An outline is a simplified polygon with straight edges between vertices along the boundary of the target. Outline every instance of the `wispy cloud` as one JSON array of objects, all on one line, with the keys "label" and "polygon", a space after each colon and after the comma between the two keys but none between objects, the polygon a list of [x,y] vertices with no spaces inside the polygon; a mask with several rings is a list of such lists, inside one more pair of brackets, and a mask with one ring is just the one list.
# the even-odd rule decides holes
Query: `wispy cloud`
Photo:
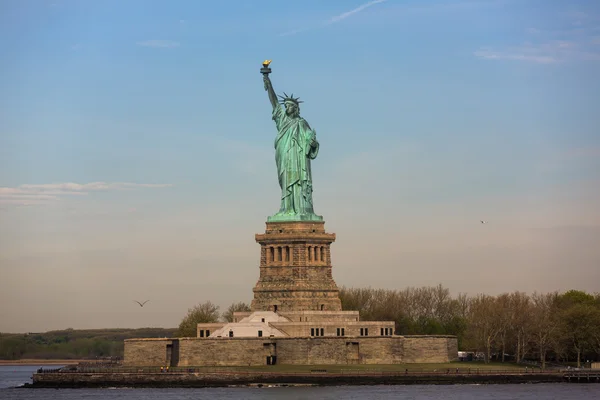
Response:
[{"label": "wispy cloud", "polygon": [[[332,17],[328,20],[324,22],[319,26],[331,25],[339,22],[368,8],[377,4],[383,3],[388,0],[373,0],[363,4],[353,9]],[[317,27],[305,27],[290,31],[279,34],[279,36],[289,36],[316,28]]]},{"label": "wispy cloud", "polygon": [[138,45],[146,47],[163,48],[170,48],[179,47],[180,43],[175,41],[167,40],[146,40],[148,41],[137,42]]},{"label": "wispy cloud", "polygon": [[328,24],[331,24],[339,22],[349,17],[362,11],[367,8],[377,4],[384,2],[388,0],[374,0],[367,3],[365,3],[351,10],[338,15],[331,18],[328,22]]},{"label": "wispy cloud", "polygon": [[600,61],[600,53],[596,50],[588,48],[587,43],[579,43],[571,41],[558,40],[539,44],[535,44],[527,43],[521,46],[513,47],[502,49],[483,48],[474,52],[475,57],[491,60],[510,60],[523,61],[544,64],[548,64],[575,61]]},{"label": "wispy cloud", "polygon": [[173,186],[170,184],[153,184],[118,182],[111,183],[103,182],[92,182],[83,184],[73,183],[32,184],[25,184],[14,187],[0,187],[0,204],[25,205],[37,205],[59,200],[65,196],[84,196],[92,192],[116,190],[123,190],[141,188],[160,188]]},{"label": "wispy cloud", "polygon": [[477,57],[490,60],[513,60],[545,64],[579,61],[600,61],[600,51],[595,45],[600,43],[598,35],[600,31],[599,19],[591,14],[578,11],[564,14],[558,17],[560,22],[571,27],[560,29],[541,29],[532,27],[527,30],[528,35],[525,42],[521,45],[504,48],[494,48],[484,47],[473,53]]},{"label": "wispy cloud", "polygon": [[489,48],[483,48],[473,53],[476,57],[491,60],[511,60],[526,61],[545,64],[555,63],[559,60],[552,55],[544,55],[539,49],[529,46],[522,46],[524,47],[513,48],[505,50],[496,50]]}]

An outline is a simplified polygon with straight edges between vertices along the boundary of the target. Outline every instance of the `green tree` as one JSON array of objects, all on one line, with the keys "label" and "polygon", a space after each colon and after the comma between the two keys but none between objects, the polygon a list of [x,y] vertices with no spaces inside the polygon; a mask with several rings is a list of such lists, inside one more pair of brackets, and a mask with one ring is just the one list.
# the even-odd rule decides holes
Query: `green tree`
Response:
[{"label": "green tree", "polygon": [[196,337],[197,327],[197,323],[211,323],[219,321],[219,307],[215,305],[210,301],[206,301],[205,303],[201,303],[189,309],[187,315],[182,320],[175,335],[177,337]]},{"label": "green tree", "polygon": [[570,290],[557,297],[557,304],[559,308],[558,315],[558,320],[560,324],[560,333],[576,354],[577,362],[577,366],[581,367],[581,357],[588,350],[592,350],[595,346],[594,336],[596,335],[600,318],[600,308],[595,297],[585,292],[576,290]]},{"label": "green tree", "polygon": [[222,315],[223,319],[227,322],[233,322],[234,320],[233,313],[236,312],[250,312],[251,310],[250,306],[246,303],[242,302],[238,302],[230,305],[226,312]]},{"label": "green tree", "polygon": [[593,339],[597,328],[596,323],[599,311],[594,307],[588,304],[575,304],[559,313],[559,320],[562,326],[564,335],[569,341],[577,356],[577,366],[581,368],[581,357],[585,350],[593,348],[594,344]]}]

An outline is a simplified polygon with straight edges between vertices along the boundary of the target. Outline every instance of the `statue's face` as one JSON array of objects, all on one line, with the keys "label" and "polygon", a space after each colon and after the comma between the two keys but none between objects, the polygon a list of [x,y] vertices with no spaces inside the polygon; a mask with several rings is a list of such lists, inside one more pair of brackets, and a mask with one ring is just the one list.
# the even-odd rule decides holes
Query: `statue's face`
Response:
[{"label": "statue's face", "polygon": [[286,113],[287,115],[293,117],[297,117],[299,114],[299,106],[292,102],[287,102],[285,103]]}]

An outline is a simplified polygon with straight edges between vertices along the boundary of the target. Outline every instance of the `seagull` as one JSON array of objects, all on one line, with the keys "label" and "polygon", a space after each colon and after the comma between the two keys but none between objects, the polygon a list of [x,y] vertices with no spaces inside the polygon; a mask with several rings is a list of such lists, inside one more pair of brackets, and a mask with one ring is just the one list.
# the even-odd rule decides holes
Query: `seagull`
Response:
[{"label": "seagull", "polygon": [[486,224],[488,222],[483,220],[482,220],[480,221],[482,224]]},{"label": "seagull", "polygon": [[134,302],[138,303],[142,308],[149,300],[147,300],[141,303],[138,301],[134,300]]}]

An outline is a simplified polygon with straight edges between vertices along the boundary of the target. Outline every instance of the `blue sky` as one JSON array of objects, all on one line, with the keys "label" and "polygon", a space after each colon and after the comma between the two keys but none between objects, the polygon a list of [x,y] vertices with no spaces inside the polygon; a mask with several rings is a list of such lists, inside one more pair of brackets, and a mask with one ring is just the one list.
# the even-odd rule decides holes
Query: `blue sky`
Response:
[{"label": "blue sky", "polygon": [[[225,307],[233,301],[250,301],[258,273],[259,248],[252,238],[279,206],[273,143],[275,131],[259,71],[263,59],[271,58],[275,91],[291,93],[304,99],[301,112],[315,130],[322,149],[313,164],[315,209],[339,237],[333,248],[334,276],[339,285],[397,288],[442,283],[456,293],[581,289],[600,292],[599,251],[591,244],[600,240],[600,8],[598,1],[509,0],[325,1],[63,1],[6,0],[0,3],[0,276],[0,332],[76,327],[175,326],[190,305],[210,299]],[[129,308],[132,297],[153,298],[154,308]],[[26,319],[14,308],[31,310]],[[478,220],[490,220],[483,232]]]}]

